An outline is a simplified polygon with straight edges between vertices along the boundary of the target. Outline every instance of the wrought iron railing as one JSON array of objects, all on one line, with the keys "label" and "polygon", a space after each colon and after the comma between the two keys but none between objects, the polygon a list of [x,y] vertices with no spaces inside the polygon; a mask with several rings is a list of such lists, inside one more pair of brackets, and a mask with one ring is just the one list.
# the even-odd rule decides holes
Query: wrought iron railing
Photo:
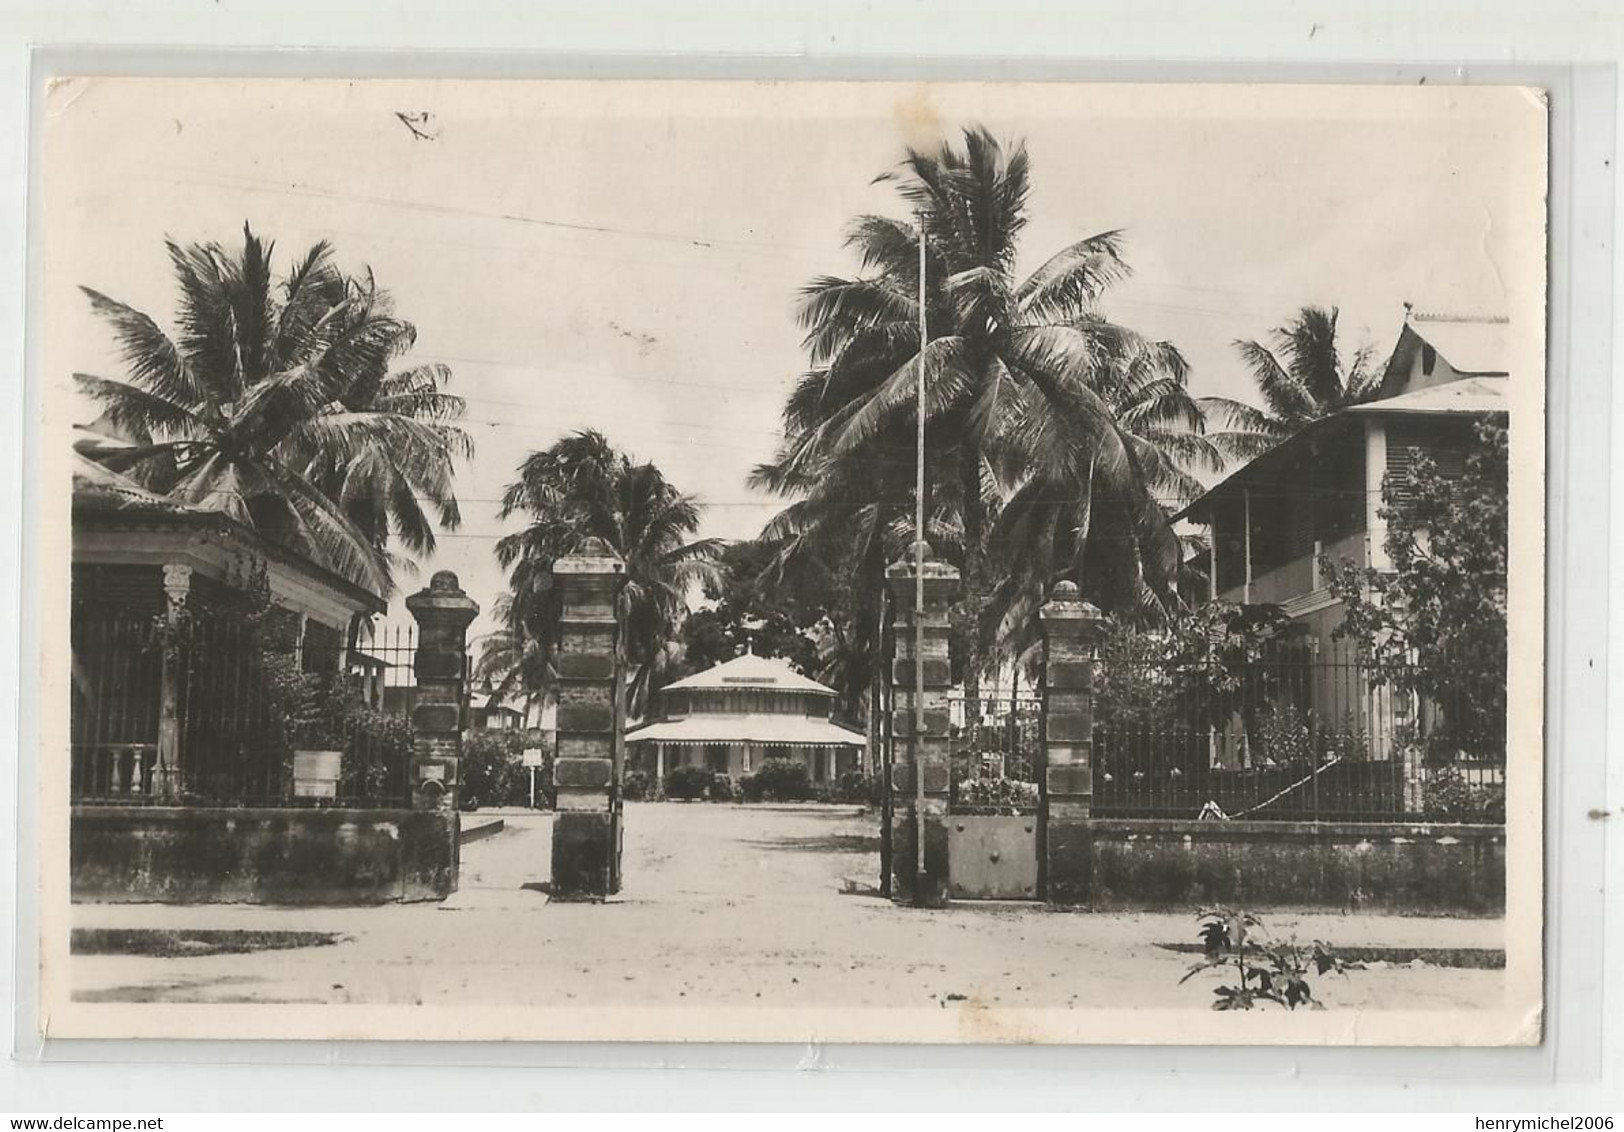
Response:
[{"label": "wrought iron railing", "polygon": [[388,676],[368,683],[368,674],[410,669],[409,639],[359,660],[335,630],[301,636],[296,620],[274,615],[252,618],[191,613],[176,619],[76,610],[72,623],[71,794],[75,804],[262,806],[388,806],[409,804],[408,772],[413,738],[406,710],[390,710]]},{"label": "wrought iron railing", "polygon": [[1455,695],[1423,695],[1410,689],[1426,685],[1413,670],[1372,667],[1343,656],[1323,658],[1306,653],[1224,668],[1104,660],[1096,673],[1093,729],[1094,813],[1101,816],[1190,819],[1503,821],[1505,801],[1504,738],[1478,705]]}]

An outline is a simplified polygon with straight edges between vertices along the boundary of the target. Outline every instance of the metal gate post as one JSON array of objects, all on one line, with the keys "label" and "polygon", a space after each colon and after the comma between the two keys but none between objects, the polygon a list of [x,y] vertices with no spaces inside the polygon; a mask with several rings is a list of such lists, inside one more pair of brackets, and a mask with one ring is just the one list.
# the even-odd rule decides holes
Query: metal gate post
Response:
[{"label": "metal gate post", "polygon": [[554,766],[556,811],[553,824],[551,894],[560,899],[601,899],[620,890],[617,753],[623,720],[619,707],[619,687],[617,594],[625,579],[625,563],[598,539],[589,539],[579,553],[556,560],[552,571],[563,601],[562,636],[556,663],[560,688],[557,715],[557,750]]},{"label": "metal gate post", "polygon": [[[959,591],[959,570],[936,559],[927,544],[924,565],[923,654],[915,657],[914,610],[917,577],[912,549],[886,570],[894,614],[894,659],[891,667],[892,693],[891,836],[892,899],[937,907],[947,904],[949,875],[947,818],[950,772],[948,691],[950,684],[948,609]],[[920,666],[924,691],[922,703],[915,704],[915,663]],[[924,872],[919,874],[916,835],[924,839]],[[915,775],[923,776],[923,806],[919,806]]]},{"label": "metal gate post", "polygon": [[1092,874],[1091,852],[1093,683],[1096,649],[1106,625],[1102,612],[1081,598],[1074,583],[1062,580],[1055,586],[1050,600],[1040,610],[1045,652],[1043,701],[1045,754],[1040,807],[1045,898],[1049,903],[1086,905],[1091,900]]}]

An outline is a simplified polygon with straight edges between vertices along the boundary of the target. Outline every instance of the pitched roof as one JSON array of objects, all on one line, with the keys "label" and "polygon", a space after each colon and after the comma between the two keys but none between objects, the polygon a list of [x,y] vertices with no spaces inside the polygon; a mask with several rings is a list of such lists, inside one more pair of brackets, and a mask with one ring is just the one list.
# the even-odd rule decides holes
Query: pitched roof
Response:
[{"label": "pitched roof", "polygon": [[1510,323],[1503,317],[1409,314],[1384,370],[1381,387],[1382,397],[1398,396],[1409,388],[1416,352],[1429,347],[1458,375],[1509,375]]},{"label": "pitched roof", "polygon": [[826,720],[791,714],[745,713],[741,714],[703,714],[670,721],[656,721],[628,731],[625,738],[629,742],[724,743],[750,743],[765,746],[791,746],[866,745],[866,735]]},{"label": "pitched roof", "polygon": [[272,541],[228,515],[154,493],[76,450],[72,458],[72,505],[75,524],[86,522],[116,529],[200,528],[216,531],[247,544],[302,571],[355,598],[370,612],[383,612],[388,606],[383,597],[304,555]]},{"label": "pitched roof", "polygon": [[1349,407],[1345,412],[1356,415],[1377,415],[1393,413],[1493,413],[1507,411],[1506,394],[1508,378],[1501,376],[1472,376],[1435,386],[1427,387],[1393,397]]},{"label": "pitched roof", "polygon": [[1434,314],[1413,314],[1408,326],[1461,374],[1509,374],[1510,326],[1508,318],[1499,317]]},{"label": "pitched roof", "polygon": [[72,462],[73,505],[76,511],[129,511],[176,515],[188,513],[190,507],[155,493],[75,450]]},{"label": "pitched roof", "polygon": [[1477,414],[1506,412],[1506,378],[1473,376],[1379,400],[1347,407],[1311,422],[1296,433],[1229,474],[1171,517],[1171,522],[1187,518],[1197,522],[1206,522],[1202,515],[1217,496],[1225,495],[1237,485],[1279,473],[1281,462],[1290,460],[1292,452],[1302,452],[1301,446],[1347,426],[1349,422],[1360,416]]},{"label": "pitched roof", "polygon": [[834,690],[796,672],[786,660],[762,657],[747,653],[704,671],[667,684],[662,690],[729,690],[753,687],[776,691],[799,692],[834,696]]}]

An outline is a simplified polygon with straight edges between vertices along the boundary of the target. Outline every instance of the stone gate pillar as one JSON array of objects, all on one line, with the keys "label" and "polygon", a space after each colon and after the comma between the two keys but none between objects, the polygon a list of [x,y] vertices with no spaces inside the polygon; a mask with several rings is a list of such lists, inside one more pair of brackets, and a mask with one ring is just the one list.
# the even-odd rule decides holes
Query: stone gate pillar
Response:
[{"label": "stone gate pillar", "polygon": [[[923,651],[916,655],[915,613],[917,575],[913,550],[886,570],[894,612],[894,656],[891,675],[893,691],[891,784],[893,803],[890,837],[893,899],[934,907],[948,903],[948,838],[947,815],[950,782],[949,649],[949,608],[959,592],[959,571],[936,558],[927,544],[924,565]],[[915,774],[923,776],[924,798],[922,812],[918,812]],[[923,675],[923,702],[916,704],[915,664]],[[918,873],[917,836],[924,837],[924,873]]]},{"label": "stone gate pillar", "polygon": [[1040,610],[1045,652],[1043,700],[1045,764],[1041,784],[1042,847],[1046,897],[1051,904],[1088,904],[1091,898],[1091,854],[1093,683],[1097,647],[1107,624],[1100,609],[1081,599],[1074,583],[1064,580],[1055,585],[1051,598]]},{"label": "stone gate pillar", "polygon": [[479,605],[461,590],[457,576],[449,570],[434,573],[428,587],[407,597],[404,603],[418,624],[418,638],[414,658],[416,694],[411,716],[415,735],[410,779],[413,809],[438,809],[456,812],[462,737],[467,628],[479,612]]},{"label": "stone gate pillar", "polygon": [[553,824],[551,894],[558,899],[600,899],[620,890],[620,839],[615,756],[623,724],[616,699],[621,677],[618,659],[616,597],[625,580],[625,563],[600,540],[589,539],[579,553],[556,560],[552,572],[563,602],[562,637],[556,662],[560,688],[557,712],[557,750],[554,767],[557,806]]}]

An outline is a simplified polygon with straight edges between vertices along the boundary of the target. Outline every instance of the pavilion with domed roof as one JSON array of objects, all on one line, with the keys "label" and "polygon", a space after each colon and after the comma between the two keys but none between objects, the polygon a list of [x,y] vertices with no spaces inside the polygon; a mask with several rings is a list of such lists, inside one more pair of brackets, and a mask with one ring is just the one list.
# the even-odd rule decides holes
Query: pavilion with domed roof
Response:
[{"label": "pavilion with domed roof", "polygon": [[698,765],[736,778],[753,772],[766,758],[803,759],[812,782],[830,782],[848,770],[865,768],[866,735],[833,720],[837,692],[797,672],[786,660],[757,656],[749,651],[717,666],[666,685],[654,695],[646,721],[626,733],[630,767],[662,779],[677,766]]}]

